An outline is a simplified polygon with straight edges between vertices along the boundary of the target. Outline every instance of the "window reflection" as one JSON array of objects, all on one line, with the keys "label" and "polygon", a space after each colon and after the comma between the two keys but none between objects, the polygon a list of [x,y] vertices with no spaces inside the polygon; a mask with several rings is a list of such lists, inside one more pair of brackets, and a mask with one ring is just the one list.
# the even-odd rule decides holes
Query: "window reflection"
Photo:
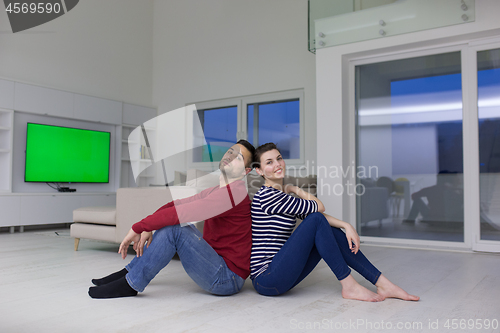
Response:
[{"label": "window reflection", "polygon": [[300,103],[297,98],[296,100],[249,104],[247,108],[247,125],[248,141],[256,147],[267,142],[275,142],[280,151],[284,159],[300,159]]},{"label": "window reflection", "polygon": [[371,178],[358,178],[358,183],[364,185],[365,193],[357,198],[357,222],[359,233],[364,236],[369,236],[450,241],[463,242],[463,172],[462,97],[460,52],[448,53],[359,66],[356,67],[357,105],[357,155],[358,167],[368,168],[376,166],[379,174]]},{"label": "window reflection", "polygon": [[220,161],[227,150],[230,147],[237,141],[237,109],[236,105],[231,107],[227,107],[214,109],[200,110],[197,111],[203,131],[204,138],[207,144],[193,150],[193,162],[207,162]]},{"label": "window reflection", "polygon": [[478,109],[480,176],[480,228],[482,240],[500,240],[500,49],[477,52],[478,66]]}]

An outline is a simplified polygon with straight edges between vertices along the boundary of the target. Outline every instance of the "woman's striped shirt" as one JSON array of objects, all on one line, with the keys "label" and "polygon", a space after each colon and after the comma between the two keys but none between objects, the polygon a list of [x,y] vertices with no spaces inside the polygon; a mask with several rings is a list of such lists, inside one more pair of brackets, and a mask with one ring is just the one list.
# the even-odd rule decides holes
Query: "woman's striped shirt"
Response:
[{"label": "woman's striped shirt", "polygon": [[252,222],[252,246],[250,267],[251,271],[251,279],[253,279],[265,271],[275,255],[281,248],[291,235],[296,223],[296,218],[304,219],[309,214],[318,211],[318,204],[313,200],[307,200],[296,198],[272,187],[262,186],[260,190],[256,193],[253,199],[251,208]]}]

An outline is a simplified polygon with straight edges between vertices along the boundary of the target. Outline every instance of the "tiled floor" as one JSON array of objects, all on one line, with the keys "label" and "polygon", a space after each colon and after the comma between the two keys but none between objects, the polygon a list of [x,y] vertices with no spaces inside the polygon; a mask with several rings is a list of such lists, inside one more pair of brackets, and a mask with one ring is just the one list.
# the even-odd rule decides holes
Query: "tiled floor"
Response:
[{"label": "tiled floor", "polygon": [[[322,261],[308,278],[287,294],[277,297],[266,297],[257,295],[248,279],[241,293],[228,297],[220,297],[207,294],[193,283],[183,270],[179,261],[174,261],[154,279],[145,291],[137,297],[107,300],[93,300],[86,294],[92,278],[102,276],[122,268],[130,258],[123,261],[117,253],[117,245],[81,240],[79,252],[73,251],[73,241],[66,231],[57,236],[51,231],[38,232],[32,231],[17,234],[0,233],[0,278],[2,289],[0,300],[0,332],[218,332],[290,332],[313,331],[356,332],[500,332],[500,326],[485,328],[486,320],[495,320],[492,324],[500,325],[500,254],[467,253],[375,247],[363,245],[362,250],[373,263],[390,279],[412,293],[421,296],[420,302],[406,302],[389,299],[377,304],[342,299],[340,286],[327,266]],[[354,277],[364,285],[375,290],[355,272]],[[460,324],[465,324],[466,329],[460,329]],[[458,329],[451,329],[455,322]]]}]

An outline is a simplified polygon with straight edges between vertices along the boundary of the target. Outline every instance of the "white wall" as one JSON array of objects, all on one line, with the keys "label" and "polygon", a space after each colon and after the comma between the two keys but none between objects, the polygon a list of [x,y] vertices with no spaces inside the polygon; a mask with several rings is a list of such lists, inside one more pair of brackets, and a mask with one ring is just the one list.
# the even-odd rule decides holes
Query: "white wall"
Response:
[{"label": "white wall", "polygon": [[7,79],[84,94],[148,106],[152,106],[153,4],[152,0],[85,0],[80,2],[71,11],[52,21],[31,29],[13,34],[5,11],[0,9],[0,77]]},{"label": "white wall", "polygon": [[[316,161],[316,122],[315,55],[308,52],[307,7],[307,0],[214,0],[209,1],[189,0],[156,0],[154,4],[153,100],[153,104],[158,106],[159,114],[176,109],[190,103],[303,88],[305,95],[305,159],[311,161]],[[185,124],[182,118],[170,130],[177,131],[181,143],[184,138]],[[174,167],[182,169],[182,160]],[[173,170],[169,166],[170,178]]]},{"label": "white wall", "polygon": [[[12,34],[6,13],[0,10],[0,78],[137,104],[157,106],[161,114],[195,102],[304,88],[305,98],[305,161],[316,161],[316,144],[315,55],[307,50],[307,0],[213,0],[209,1],[189,0],[143,0],[86,0],[80,2],[74,9],[57,19],[26,31]],[[185,138],[185,120],[180,118],[170,130],[178,132],[181,145]]]},{"label": "white wall", "polygon": [[[500,34],[500,21],[497,14],[500,10],[500,1],[492,0],[477,0],[476,5],[476,18],[474,22],[394,36],[325,48],[317,51],[316,58],[317,121],[317,133],[318,166],[340,166],[349,164],[354,150],[354,144],[349,136],[349,128],[353,125],[348,123],[349,101],[354,96],[349,96],[348,76],[349,60],[362,57],[380,55],[413,49],[440,46],[450,43],[497,36]],[[320,198],[338,218],[348,219],[351,198],[339,196],[320,196]],[[340,179],[323,179],[322,182],[332,186],[343,181]]]}]

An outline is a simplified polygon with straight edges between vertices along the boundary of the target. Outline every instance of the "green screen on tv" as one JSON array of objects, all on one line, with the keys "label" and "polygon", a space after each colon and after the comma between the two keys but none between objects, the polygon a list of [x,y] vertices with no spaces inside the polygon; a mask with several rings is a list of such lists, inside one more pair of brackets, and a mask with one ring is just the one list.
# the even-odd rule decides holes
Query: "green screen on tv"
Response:
[{"label": "green screen on tv", "polygon": [[109,183],[110,145],[110,132],[105,132],[48,125],[28,123],[27,128],[25,182],[48,182]]}]

